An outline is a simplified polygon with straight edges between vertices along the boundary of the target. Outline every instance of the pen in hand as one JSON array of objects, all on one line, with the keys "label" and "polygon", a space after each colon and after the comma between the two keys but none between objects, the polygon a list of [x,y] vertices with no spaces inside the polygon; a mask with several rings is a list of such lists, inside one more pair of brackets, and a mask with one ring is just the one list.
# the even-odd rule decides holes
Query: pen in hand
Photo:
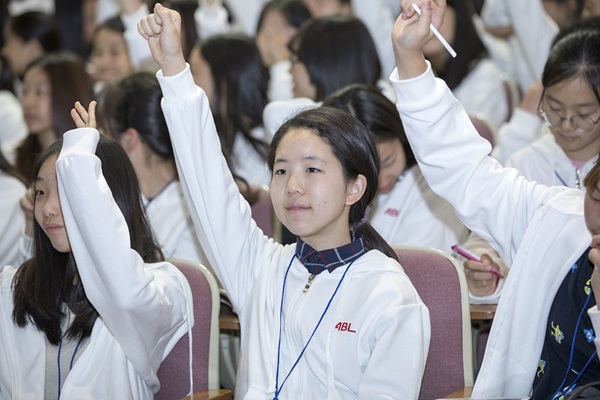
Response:
[{"label": "pen in hand", "polygon": [[[466,258],[466,259],[482,263],[482,261],[478,258],[464,249],[458,245],[455,245],[451,247],[456,253]],[[504,278],[501,272],[495,269],[496,268],[492,268],[488,271],[498,277],[500,279]]]},{"label": "pen in hand", "polygon": [[[450,54],[453,58],[456,58],[457,54],[453,48],[450,45],[443,37],[440,33],[433,25],[434,24],[430,24],[430,29],[432,32],[440,41],[445,48]],[[413,8],[420,17],[421,14],[421,10],[418,5],[413,3],[412,6]]]}]

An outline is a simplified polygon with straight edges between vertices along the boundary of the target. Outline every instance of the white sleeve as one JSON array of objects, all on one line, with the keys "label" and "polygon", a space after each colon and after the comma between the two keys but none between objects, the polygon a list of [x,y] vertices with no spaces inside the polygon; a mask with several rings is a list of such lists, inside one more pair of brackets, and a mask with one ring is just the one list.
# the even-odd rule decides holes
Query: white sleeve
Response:
[{"label": "white sleeve", "polygon": [[92,128],[79,128],[65,133],[62,151],[56,163],[59,197],[71,248],[87,297],[98,312],[102,320],[142,377],[150,375],[154,367],[164,358],[167,348],[171,348],[187,330],[188,312],[191,306],[191,291],[183,275],[172,265],[165,263],[150,270],[137,252],[131,249],[129,231],[126,221],[115,201],[101,170],[101,163],[95,153],[99,137],[98,131]]},{"label": "white sleeve", "polygon": [[491,150],[489,142],[479,136],[461,104],[455,99],[445,83],[433,76],[430,65],[427,71],[419,77],[400,81],[395,70],[391,77],[399,99],[397,105],[410,143],[422,172],[431,188],[452,204],[459,216],[469,228],[495,247],[504,261],[511,264],[525,232],[537,209],[552,196],[559,192],[562,188],[550,188],[528,181],[514,169],[504,168],[494,159],[488,156]]},{"label": "white sleeve", "polygon": [[203,90],[195,85],[188,64],[185,70],[174,76],[164,77],[161,70],[157,75],[164,96],[162,106],[170,133],[179,175],[184,193],[196,231],[209,262],[232,301],[237,310],[243,309],[246,300],[252,290],[252,286],[261,268],[272,259],[274,252],[281,250],[282,246],[265,236],[252,219],[250,207],[240,193],[222,154],[220,141],[215,127],[208,100]]},{"label": "white sleeve", "polygon": [[282,60],[274,63],[269,69],[269,74],[268,91],[267,95],[269,101],[289,100],[294,98],[293,89],[293,79],[289,71],[292,63],[288,60]]},{"label": "white sleeve", "polygon": [[0,196],[0,232],[2,232],[0,238],[0,269],[7,265],[11,265],[18,268],[22,262],[20,248],[26,221],[25,216],[20,206],[19,201],[26,191],[25,185],[15,178],[0,171],[0,188],[2,193]]}]

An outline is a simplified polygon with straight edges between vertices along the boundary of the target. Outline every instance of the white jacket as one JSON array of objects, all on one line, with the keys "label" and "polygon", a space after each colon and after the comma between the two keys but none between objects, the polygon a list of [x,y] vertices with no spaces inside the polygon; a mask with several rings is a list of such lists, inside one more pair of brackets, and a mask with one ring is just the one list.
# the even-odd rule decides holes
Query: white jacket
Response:
[{"label": "white jacket", "polygon": [[[452,203],[461,219],[476,233],[494,245],[504,260],[512,265],[496,312],[483,363],[474,388],[473,397],[483,398],[502,397],[521,397],[529,395],[541,352],[549,310],[557,291],[567,272],[588,247],[592,238],[586,228],[583,215],[583,191],[561,187],[549,187],[530,182],[513,169],[505,169],[495,160],[489,156],[490,144],[480,137],[470,123],[467,114],[442,81],[434,78],[430,68],[422,76],[400,82],[395,71],[391,77],[397,91],[398,105],[409,140],[425,176],[432,189]],[[600,314],[595,306],[588,311],[595,330],[600,330]],[[600,338],[595,338],[596,347],[600,349]]]},{"label": "white jacket", "polygon": [[583,180],[592,168],[596,161],[597,157],[595,157],[585,163],[582,168],[576,168],[562,149],[557,145],[554,137],[550,132],[546,132],[544,135],[527,147],[517,152],[507,161],[506,166],[516,168],[524,176],[528,179],[546,185],[565,186],[584,190]]},{"label": "white jacket", "polygon": [[0,252],[0,269],[6,265],[10,265],[19,266],[21,259],[20,246],[25,229],[26,219],[19,203],[20,199],[24,196],[27,188],[24,183],[0,170]]},{"label": "white jacket", "polygon": [[[191,291],[185,278],[176,267],[168,263],[145,264],[139,255],[129,247],[129,235],[125,220],[114,200],[101,172],[100,161],[94,154],[98,140],[98,131],[89,128],[71,130],[65,134],[63,148],[57,163],[57,175],[62,211],[72,250],[87,297],[99,313],[87,346],[73,366],[61,390],[61,399],[151,399],[160,388],[156,373],[162,361],[181,337],[192,328],[193,322]],[[13,302],[12,291],[12,280],[16,270],[6,266],[0,275],[0,399],[39,399],[44,398],[46,346],[45,335],[31,324],[19,329],[12,321]]]},{"label": "white jacket", "polygon": [[[195,86],[188,66],[184,71],[173,77],[158,76],[164,96],[162,105],[172,138],[179,174],[196,229],[209,260],[239,315],[242,334],[242,352],[236,389],[236,399],[273,399],[280,319],[279,314],[284,274],[291,262],[290,270],[285,288],[280,377],[280,384],[310,336],[346,267],[318,275],[307,293],[302,293],[310,273],[295,257],[295,245],[283,246],[266,237],[251,218],[250,207],[239,193],[220,151],[220,144],[205,93]],[[387,398],[417,399],[430,337],[429,314],[409,280],[397,263],[378,251],[372,250],[357,259],[350,269],[313,339],[283,388],[279,399],[294,398],[326,399]],[[354,332],[341,328],[345,322]]]},{"label": "white jacket", "polygon": [[377,195],[373,210],[369,216],[370,222],[388,243],[395,245],[401,245],[424,246],[436,248],[447,253],[451,253],[451,246],[462,242],[466,237],[468,230],[456,215],[451,205],[432,191],[427,184],[418,166],[414,165],[396,184],[390,193]]},{"label": "white jacket", "polygon": [[160,246],[165,258],[180,259],[194,261],[208,267],[207,260],[196,235],[187,205],[184,198],[180,182],[177,180],[170,184],[160,193],[149,202],[147,199],[143,198],[148,219],[153,229],[157,241]]}]

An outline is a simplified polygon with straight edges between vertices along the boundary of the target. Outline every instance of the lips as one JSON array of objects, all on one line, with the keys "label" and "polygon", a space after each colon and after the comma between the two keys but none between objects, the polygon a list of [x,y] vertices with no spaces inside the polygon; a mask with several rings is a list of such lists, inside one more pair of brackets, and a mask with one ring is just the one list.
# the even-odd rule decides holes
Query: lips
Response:
[{"label": "lips", "polygon": [[53,224],[45,224],[44,227],[45,231],[49,233],[55,233],[59,231],[63,228],[61,225]]},{"label": "lips", "polygon": [[304,211],[309,209],[309,206],[304,205],[295,203],[292,203],[285,206],[284,205],[285,210],[289,212],[299,212]]}]

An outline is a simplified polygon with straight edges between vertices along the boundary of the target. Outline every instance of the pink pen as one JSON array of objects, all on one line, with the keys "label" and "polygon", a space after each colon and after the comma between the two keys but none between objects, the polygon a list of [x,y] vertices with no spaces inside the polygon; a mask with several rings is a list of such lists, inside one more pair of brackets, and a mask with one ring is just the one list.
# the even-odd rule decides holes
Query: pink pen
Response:
[{"label": "pink pen", "polygon": [[[475,261],[481,263],[481,260],[458,245],[455,245],[451,247],[456,253],[470,260]],[[503,278],[503,275],[497,270],[493,268],[489,270],[489,272],[495,275],[499,278]]]}]

